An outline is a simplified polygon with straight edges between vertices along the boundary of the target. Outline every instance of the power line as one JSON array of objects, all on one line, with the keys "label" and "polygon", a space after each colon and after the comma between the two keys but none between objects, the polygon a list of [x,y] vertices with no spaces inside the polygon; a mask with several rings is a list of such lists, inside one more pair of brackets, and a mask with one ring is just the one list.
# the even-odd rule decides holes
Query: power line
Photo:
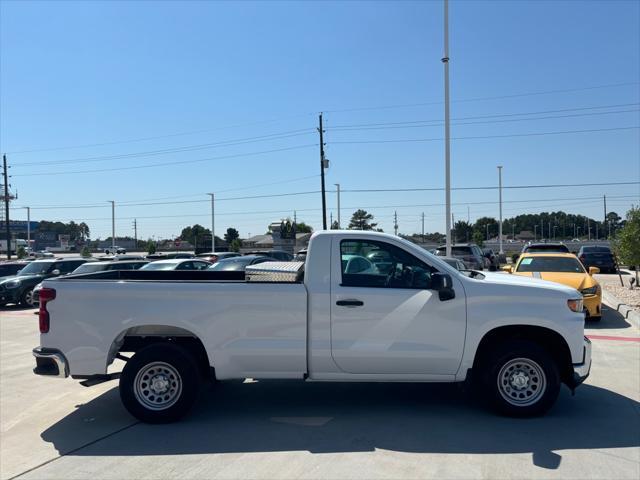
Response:
[{"label": "power line", "polygon": [[[634,103],[614,104],[606,105],[592,106],[571,108],[524,112],[516,112],[500,114],[477,115],[453,118],[450,120],[471,120],[492,118],[547,114],[556,113],[562,113],[578,111],[612,108],[618,108],[635,106],[640,105],[640,103]],[[443,122],[442,118],[427,120],[418,120],[395,122],[371,123],[357,124],[335,125],[330,129],[355,128],[364,127],[387,126],[426,123]]]},{"label": "power line", "polygon": [[41,152],[66,150],[96,147],[130,143],[169,138],[181,136],[185,136],[227,129],[240,128],[278,122],[290,119],[313,115],[313,113],[307,113],[305,114],[300,114],[268,120],[251,122],[247,123],[216,127],[213,128],[154,136],[123,140],[111,141],[97,143],[66,146],[41,148],[17,150],[12,152],[7,152],[10,154],[19,154]]},{"label": "power line", "polygon": [[[579,113],[562,115],[543,116],[527,118],[514,118],[495,120],[472,121],[466,122],[455,122],[451,124],[456,126],[467,125],[494,124],[501,123],[542,120],[566,118],[587,117],[614,114],[636,112],[640,110],[636,108],[634,109],[618,110],[602,112]],[[328,130],[339,132],[361,131],[370,130],[404,129],[409,128],[419,128],[438,127],[442,126],[443,121],[438,121],[438,123],[429,123],[425,122],[423,125],[416,122],[410,122],[416,124],[404,125],[394,125],[370,127],[352,128],[338,128],[334,127]]]},{"label": "power line", "polygon": [[[452,103],[460,103],[513,98],[561,93],[567,93],[607,88],[614,88],[626,86],[638,85],[640,82],[625,82],[623,83],[609,84],[569,89],[565,89],[541,91],[506,95],[479,97],[464,99],[453,100]],[[425,102],[408,104],[401,104],[381,106],[364,107],[344,109],[325,109],[324,112],[329,113],[337,113],[372,110],[379,110],[401,108],[416,107],[442,104],[442,101]]]},{"label": "power line", "polygon": [[15,174],[11,176],[44,176],[61,175],[74,174],[97,173],[131,170],[186,164],[205,162],[225,159],[245,157],[293,150],[318,146],[315,144],[307,144],[276,149],[222,156],[191,160],[176,161],[155,163],[126,167],[108,168],[88,170],[72,171],[58,171],[37,173],[19,174]]},{"label": "power line", "polygon": [[[563,134],[588,133],[598,132],[630,130],[640,128],[640,126],[630,126],[628,127],[605,128],[599,129],[573,130],[563,131],[541,132],[524,133],[520,134],[492,135],[475,136],[451,137],[452,140],[486,139],[497,138],[527,137],[532,136],[558,135]],[[441,136],[436,138],[410,139],[378,140],[342,141],[332,141],[331,144],[368,144],[391,143],[404,143],[419,142],[440,141],[444,139]]]},{"label": "power line", "polygon": [[212,143],[182,146],[165,149],[101,156],[70,159],[54,161],[29,162],[16,165],[16,167],[21,167],[37,165],[57,165],[79,163],[84,163],[131,158],[152,156],[186,152],[219,147],[233,146],[264,141],[276,140],[310,134],[313,129],[300,129],[280,133],[218,142]]},{"label": "power line", "polygon": [[[518,189],[541,188],[565,188],[574,187],[597,186],[610,186],[633,185],[640,185],[640,181],[638,182],[604,182],[592,183],[570,184],[521,185],[507,186],[503,185],[502,189]],[[444,187],[431,187],[427,188],[406,188],[384,189],[341,189],[341,192],[358,193],[398,192],[440,191],[444,191]],[[499,186],[489,186],[463,187],[452,187],[452,190],[497,190]]]}]

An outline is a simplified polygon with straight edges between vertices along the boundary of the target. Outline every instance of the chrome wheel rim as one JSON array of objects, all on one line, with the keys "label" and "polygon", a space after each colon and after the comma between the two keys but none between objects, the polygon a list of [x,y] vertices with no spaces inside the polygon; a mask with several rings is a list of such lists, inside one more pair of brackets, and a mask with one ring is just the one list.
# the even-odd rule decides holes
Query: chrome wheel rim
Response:
[{"label": "chrome wheel rim", "polygon": [[34,296],[33,291],[32,289],[25,292],[25,293],[24,299],[25,297],[25,302],[28,306],[33,307],[34,305]]},{"label": "chrome wheel rim", "polygon": [[501,368],[497,378],[498,388],[499,393],[509,404],[520,407],[528,406],[537,402],[545,392],[547,383],[545,373],[538,363],[530,359],[524,358],[517,358],[509,361]]},{"label": "chrome wheel rim", "polygon": [[136,398],[144,407],[155,411],[168,409],[177,402],[181,394],[182,388],[182,381],[178,372],[173,366],[163,362],[153,362],[140,369],[135,378],[134,383],[134,393]]}]

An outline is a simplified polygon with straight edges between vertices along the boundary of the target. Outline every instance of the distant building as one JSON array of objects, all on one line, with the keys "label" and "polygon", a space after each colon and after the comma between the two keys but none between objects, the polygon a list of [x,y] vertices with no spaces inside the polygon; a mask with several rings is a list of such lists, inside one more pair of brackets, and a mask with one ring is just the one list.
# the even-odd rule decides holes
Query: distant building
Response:
[{"label": "distant building", "polygon": [[534,232],[524,230],[515,236],[517,240],[522,240],[526,241],[533,240],[536,238]]}]

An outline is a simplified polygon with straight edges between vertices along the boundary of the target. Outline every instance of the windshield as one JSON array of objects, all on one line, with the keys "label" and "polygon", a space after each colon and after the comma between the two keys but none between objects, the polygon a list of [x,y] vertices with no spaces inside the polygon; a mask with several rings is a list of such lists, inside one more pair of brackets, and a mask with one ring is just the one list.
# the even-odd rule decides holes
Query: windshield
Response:
[{"label": "windshield", "polygon": [[77,268],[72,272],[72,274],[76,274],[87,273],[95,272],[103,270],[106,268],[106,265],[94,264],[89,263],[85,263]]},{"label": "windshield", "polygon": [[253,258],[247,257],[240,257],[238,258],[233,258],[222,260],[216,263],[208,268],[210,270],[219,271],[236,270],[241,269],[245,267],[250,264]]},{"label": "windshield", "polygon": [[28,265],[20,271],[19,275],[21,276],[23,275],[44,274],[48,272],[54,264],[53,262],[33,262]]},{"label": "windshield", "polygon": [[522,259],[517,268],[516,272],[551,272],[574,273],[585,273],[584,269],[579,261],[575,258],[563,257],[527,257]]},{"label": "windshield", "polygon": [[179,264],[173,263],[152,262],[146,265],[141,268],[140,270],[174,270],[178,265]]}]

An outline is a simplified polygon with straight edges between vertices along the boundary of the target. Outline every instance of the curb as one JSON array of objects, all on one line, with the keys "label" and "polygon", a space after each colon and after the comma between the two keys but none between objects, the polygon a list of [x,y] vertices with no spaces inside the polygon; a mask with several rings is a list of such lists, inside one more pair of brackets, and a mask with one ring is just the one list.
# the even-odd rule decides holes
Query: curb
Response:
[{"label": "curb", "polygon": [[612,308],[618,311],[625,319],[630,320],[636,324],[636,326],[640,326],[640,314],[634,310],[625,303],[620,300],[615,296],[606,290],[607,289],[602,288],[602,298],[603,302]]}]

